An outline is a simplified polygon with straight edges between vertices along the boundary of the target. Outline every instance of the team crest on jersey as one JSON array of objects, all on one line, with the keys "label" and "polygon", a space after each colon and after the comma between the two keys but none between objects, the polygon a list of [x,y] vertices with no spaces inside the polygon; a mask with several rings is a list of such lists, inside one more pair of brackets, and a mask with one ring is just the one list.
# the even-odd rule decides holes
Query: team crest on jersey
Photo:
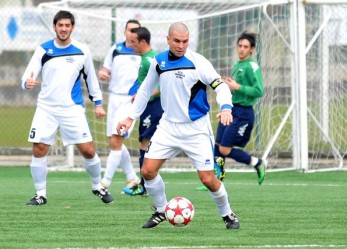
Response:
[{"label": "team crest on jersey", "polygon": [[137,56],[133,55],[135,56],[131,56],[130,59],[132,61],[137,61]]},{"label": "team crest on jersey", "polygon": [[176,78],[183,79],[185,76],[183,72],[182,71],[178,71],[175,73],[176,77]]},{"label": "team crest on jersey", "polygon": [[66,62],[71,63],[73,63],[75,61],[73,57],[67,57],[66,60]]}]

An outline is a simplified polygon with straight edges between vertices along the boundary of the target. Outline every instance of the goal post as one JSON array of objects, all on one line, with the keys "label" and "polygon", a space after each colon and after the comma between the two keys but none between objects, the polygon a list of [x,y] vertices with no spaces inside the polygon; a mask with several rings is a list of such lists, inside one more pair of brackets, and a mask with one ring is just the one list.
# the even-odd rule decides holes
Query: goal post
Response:
[{"label": "goal post", "polygon": [[[251,141],[245,149],[256,156],[266,158],[269,162],[269,171],[288,170],[306,171],[346,169],[347,139],[347,76],[346,68],[347,24],[344,17],[347,13],[347,1],[289,0],[278,1],[194,0],[143,0],[139,1],[87,0],[67,0],[50,3],[43,3],[38,6],[41,19],[50,31],[54,14],[61,9],[68,9],[76,16],[76,28],[72,36],[89,45],[93,53],[96,70],[100,69],[105,56],[112,43],[122,41],[125,24],[128,19],[137,19],[152,32],[151,46],[158,51],[167,50],[166,37],[169,25],[177,20],[187,24],[190,31],[190,48],[204,55],[214,66],[221,75],[231,75],[233,64],[237,60],[236,45],[237,37],[245,30],[255,31],[258,35],[257,45],[254,57],[259,62],[264,80],[264,94],[255,107],[256,121]],[[87,113],[98,153],[102,157],[107,157],[109,150],[106,135],[106,122],[94,118],[93,105],[86,100]],[[189,160],[183,155],[167,162],[164,168],[168,170],[194,170]],[[76,150],[63,148],[58,140],[56,153],[66,158],[66,164],[80,166],[79,157],[73,156]],[[134,158],[134,164],[137,165],[138,147],[137,128],[130,138],[124,141]],[[229,171],[250,171],[250,168],[227,159],[225,168]],[[210,95],[212,125],[215,132],[217,125],[215,114],[219,111],[212,91]],[[108,100],[107,81],[100,81],[105,104]]]}]

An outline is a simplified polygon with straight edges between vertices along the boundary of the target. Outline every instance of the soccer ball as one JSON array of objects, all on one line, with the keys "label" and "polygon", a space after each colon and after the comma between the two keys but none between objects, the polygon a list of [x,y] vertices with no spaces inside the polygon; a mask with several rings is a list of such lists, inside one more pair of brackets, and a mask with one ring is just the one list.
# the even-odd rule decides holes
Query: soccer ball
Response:
[{"label": "soccer ball", "polygon": [[186,198],[182,197],[175,197],[168,202],[165,207],[165,214],[167,221],[171,224],[175,226],[181,227],[186,225],[190,223],[194,216],[194,207],[192,203]]}]

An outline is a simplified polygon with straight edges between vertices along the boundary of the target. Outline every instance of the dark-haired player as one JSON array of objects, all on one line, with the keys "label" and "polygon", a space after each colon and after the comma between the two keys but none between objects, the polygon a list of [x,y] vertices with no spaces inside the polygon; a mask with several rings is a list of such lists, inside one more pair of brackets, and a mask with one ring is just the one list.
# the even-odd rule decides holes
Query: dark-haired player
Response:
[{"label": "dark-haired player", "polygon": [[102,183],[105,188],[109,188],[112,182],[115,173],[120,166],[126,177],[126,187],[131,188],[138,185],[140,181],[133,166],[129,152],[124,142],[124,139],[130,137],[133,127],[130,128],[127,133],[121,134],[116,131],[116,127],[119,121],[124,119],[127,115],[132,102],[133,96],[136,92],[138,87],[136,82],[141,59],[140,55],[134,52],[130,40],[130,29],[140,27],[140,21],[131,19],[126,22],[124,33],[125,37],[125,41],[114,44],[109,50],[104,60],[103,66],[98,73],[99,79],[104,80],[109,80],[108,91],[109,89],[109,96],[107,114],[107,121],[106,134],[109,140],[110,151],[107,158],[105,171],[102,179]]},{"label": "dark-haired player", "polygon": [[[158,86],[153,92],[147,104],[146,108],[140,117],[139,128],[139,143],[140,141],[139,149],[140,155],[139,160],[139,164],[141,170],[142,167],[145,153],[148,147],[150,140],[153,135],[160,120],[162,116],[163,112],[161,105],[160,93],[160,89]],[[149,30],[145,27],[132,28],[130,38],[132,46],[135,52],[140,53],[142,58],[138,76],[138,82],[140,86],[147,75],[150,65],[154,58],[158,53],[152,49],[150,44],[151,38],[151,34]],[[123,192],[129,195],[146,195],[147,193],[144,184],[144,180],[141,176],[141,184],[138,185],[132,188],[127,187],[123,188]]]},{"label": "dark-haired player", "polygon": [[[88,47],[84,44],[70,38],[75,26],[75,18],[69,11],[60,11],[54,16],[53,27],[57,37],[48,41],[37,47],[22,78],[22,89],[32,89],[40,85],[41,89],[37,101],[37,106],[30,130],[28,141],[33,143],[33,154],[30,166],[31,173],[36,191],[35,196],[28,201],[26,205],[43,205],[47,203],[47,175],[48,171],[46,157],[49,148],[54,142],[56,135],[59,129],[64,145],[75,144],[84,158],[84,166],[89,175],[92,182],[92,192],[105,203],[111,203],[114,199],[101,184],[101,162],[95,150],[89,125],[86,118],[82,88],[83,78],[87,86],[89,97],[95,104],[95,114],[97,118],[102,118],[105,114],[102,104],[102,95],[95,71],[91,53]],[[42,78],[41,85],[36,79],[41,72]]]},{"label": "dark-haired player", "polygon": [[254,113],[253,106],[259,98],[263,96],[263,81],[260,68],[257,62],[251,57],[256,45],[256,34],[247,32],[243,32],[237,40],[237,49],[239,60],[234,64],[232,77],[223,77],[223,79],[229,86],[232,93],[233,113],[233,121],[230,125],[225,126],[219,122],[215,144],[215,162],[220,168],[220,179],[223,180],[225,173],[224,169],[225,157],[231,158],[238,162],[254,167],[258,176],[258,185],[262,184],[266,174],[267,161],[252,156],[242,148],[246,146],[250,139],[254,123]]}]

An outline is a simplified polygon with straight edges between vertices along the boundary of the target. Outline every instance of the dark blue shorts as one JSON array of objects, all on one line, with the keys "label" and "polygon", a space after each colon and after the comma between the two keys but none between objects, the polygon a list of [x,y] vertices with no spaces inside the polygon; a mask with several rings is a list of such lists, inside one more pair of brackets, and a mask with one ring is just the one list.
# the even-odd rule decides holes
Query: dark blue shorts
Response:
[{"label": "dark blue shorts", "polygon": [[245,147],[249,141],[251,136],[252,131],[254,126],[254,109],[250,106],[246,106],[234,105],[233,110],[232,108],[233,121],[230,125],[224,126],[219,122],[216,137],[216,142],[223,146],[228,147],[232,147],[236,146],[241,147]]},{"label": "dark blue shorts", "polygon": [[140,117],[139,130],[139,141],[141,142],[144,138],[150,140],[154,133],[160,120],[163,113],[162,107],[161,106],[160,97],[148,102],[148,103],[146,108]]}]

